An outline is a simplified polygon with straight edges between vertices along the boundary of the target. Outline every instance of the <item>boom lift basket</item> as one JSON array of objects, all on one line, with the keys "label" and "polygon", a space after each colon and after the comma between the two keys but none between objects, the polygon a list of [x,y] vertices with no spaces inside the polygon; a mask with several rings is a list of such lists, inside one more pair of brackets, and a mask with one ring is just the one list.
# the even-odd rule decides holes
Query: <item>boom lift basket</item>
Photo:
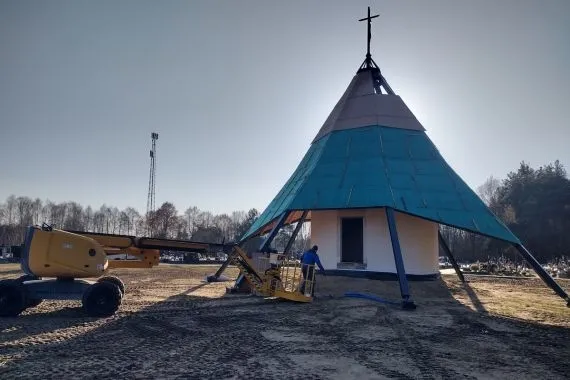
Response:
[{"label": "boom lift basket", "polygon": [[255,253],[252,258],[248,257],[247,253],[240,248],[236,246],[234,250],[232,262],[240,269],[245,278],[251,286],[253,292],[258,295],[268,297],[276,297],[298,302],[311,302],[315,281],[315,265],[303,265],[298,261],[286,259],[285,255],[276,253],[268,254]]}]

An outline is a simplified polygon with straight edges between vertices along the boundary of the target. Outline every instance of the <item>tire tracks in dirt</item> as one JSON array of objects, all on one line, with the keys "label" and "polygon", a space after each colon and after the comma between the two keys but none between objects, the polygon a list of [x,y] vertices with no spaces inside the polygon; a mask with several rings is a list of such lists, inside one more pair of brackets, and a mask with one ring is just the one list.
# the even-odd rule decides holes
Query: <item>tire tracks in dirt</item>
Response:
[{"label": "tire tracks in dirt", "polygon": [[[447,379],[457,379],[461,378],[470,379],[475,379],[475,378],[458,372],[444,364],[440,364],[438,358],[433,351],[433,347],[429,347],[429,340],[430,336],[439,335],[441,332],[439,328],[428,335],[421,335],[416,332],[402,320],[398,318],[394,311],[386,307],[386,313],[379,315],[379,320],[393,328],[403,349],[408,357],[412,359],[420,373],[421,378],[426,379],[442,378]],[[413,311],[401,311],[404,312],[415,312]]]}]

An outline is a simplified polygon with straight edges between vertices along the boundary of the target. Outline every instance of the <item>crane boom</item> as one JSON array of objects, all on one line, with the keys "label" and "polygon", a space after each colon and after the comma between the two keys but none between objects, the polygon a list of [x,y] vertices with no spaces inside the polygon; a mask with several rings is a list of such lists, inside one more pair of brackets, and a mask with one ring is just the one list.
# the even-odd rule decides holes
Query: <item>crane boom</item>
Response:
[{"label": "crane boom", "polygon": [[108,265],[110,269],[115,268],[149,268],[159,264],[161,249],[167,249],[179,251],[204,253],[209,250],[211,244],[200,242],[195,242],[183,240],[139,237],[128,235],[120,235],[68,230],[66,232],[87,237],[100,244],[107,255],[118,254],[124,253],[136,258],[132,260],[108,260]]}]

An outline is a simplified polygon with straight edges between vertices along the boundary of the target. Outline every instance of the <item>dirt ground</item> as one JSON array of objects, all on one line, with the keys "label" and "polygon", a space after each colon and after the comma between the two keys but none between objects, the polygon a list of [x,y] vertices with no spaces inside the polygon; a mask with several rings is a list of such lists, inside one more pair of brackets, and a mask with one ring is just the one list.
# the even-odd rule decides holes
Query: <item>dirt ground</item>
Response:
[{"label": "dirt ground", "polygon": [[[103,378],[122,379],[354,379],[565,379],[570,375],[570,308],[538,279],[508,279],[468,276],[468,283],[463,285],[452,275],[443,275],[441,280],[410,283],[411,294],[418,307],[415,311],[406,311],[397,306],[365,300],[343,297],[344,291],[363,291],[394,300],[400,298],[396,281],[378,281],[327,276],[318,278],[317,297],[312,304],[299,304],[245,295],[225,295],[225,288],[231,282],[207,284],[202,282],[205,275],[213,273],[217,266],[161,265],[149,270],[117,270],[113,272],[125,281],[127,289],[123,305],[117,315],[102,319],[84,317],[79,302],[47,301],[15,318],[0,318],[0,379],[99,379]],[[20,271],[14,265],[0,265],[0,278],[18,277]],[[559,280],[566,289],[570,288],[569,280]],[[237,275],[234,268],[225,273],[230,277]]]}]

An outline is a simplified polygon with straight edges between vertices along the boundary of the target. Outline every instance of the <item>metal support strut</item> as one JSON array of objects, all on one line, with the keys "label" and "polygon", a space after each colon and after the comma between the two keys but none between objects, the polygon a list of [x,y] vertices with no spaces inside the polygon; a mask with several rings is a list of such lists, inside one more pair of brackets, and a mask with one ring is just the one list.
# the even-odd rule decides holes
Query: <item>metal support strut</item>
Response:
[{"label": "metal support strut", "polygon": [[524,246],[520,244],[514,244],[514,246],[528,263],[531,265],[534,270],[545,283],[559,296],[567,302],[567,307],[570,307],[570,297],[564,290],[546,271],[540,264]]},{"label": "metal support strut", "polygon": [[463,274],[460,269],[460,268],[451,251],[442,235],[440,231],[438,231],[438,237],[440,246],[442,247],[444,252],[449,259],[455,271],[461,282],[465,283],[465,279]]},{"label": "metal support strut", "polygon": [[402,299],[402,307],[405,309],[415,309],[417,305],[410,299],[410,295],[404,265],[399,240],[393,208],[386,208],[386,212],[388,224],[391,240],[395,262]]},{"label": "metal support strut", "polygon": [[260,252],[264,252],[268,249],[278,232],[284,224],[286,220],[290,213],[290,211],[285,211],[278,220],[276,224],[267,237],[263,242],[260,247],[259,250]]},{"label": "metal support strut", "polygon": [[305,210],[297,223],[296,227],[293,232],[285,248],[283,253],[288,256],[289,251],[290,251],[297,236],[302,226],[305,221],[309,211]]},{"label": "metal support strut", "polygon": [[215,274],[207,277],[207,281],[209,282],[213,282],[217,280],[225,270],[232,260],[232,253],[230,253],[225,261],[216,272]]}]

